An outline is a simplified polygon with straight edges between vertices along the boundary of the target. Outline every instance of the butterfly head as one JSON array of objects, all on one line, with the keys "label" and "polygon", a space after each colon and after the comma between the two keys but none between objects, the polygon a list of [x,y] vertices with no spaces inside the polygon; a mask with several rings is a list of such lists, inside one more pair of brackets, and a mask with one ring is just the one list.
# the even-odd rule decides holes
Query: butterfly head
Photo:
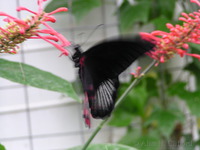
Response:
[{"label": "butterfly head", "polygon": [[79,44],[75,44],[74,46],[73,44],[73,50],[74,48],[75,52],[80,52],[81,54],[82,49],[81,51],[81,46]]},{"label": "butterfly head", "polygon": [[75,67],[79,67],[80,58],[82,53],[82,51],[80,45],[77,44],[73,46],[73,48],[75,52],[72,57],[72,58],[75,63]]}]

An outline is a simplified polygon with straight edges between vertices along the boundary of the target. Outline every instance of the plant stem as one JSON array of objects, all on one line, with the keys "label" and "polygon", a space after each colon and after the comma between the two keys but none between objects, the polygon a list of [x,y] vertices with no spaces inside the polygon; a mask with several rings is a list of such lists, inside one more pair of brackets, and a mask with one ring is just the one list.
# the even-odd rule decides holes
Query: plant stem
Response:
[{"label": "plant stem", "polygon": [[118,105],[119,107],[119,105],[121,102],[131,90],[144,76],[156,63],[158,61],[154,60],[141,74],[142,76],[139,77],[134,80],[129,86],[126,90],[118,99],[115,105],[115,109]]},{"label": "plant stem", "polygon": [[[115,109],[117,108],[122,101],[127,95],[131,90],[144,76],[156,63],[158,61],[154,60],[141,74],[143,75],[139,77],[134,80],[129,86],[126,90],[118,99],[115,105]],[[89,145],[96,135],[102,128],[104,124],[108,121],[108,118],[107,118],[101,122],[92,134],[88,140],[84,145],[82,149],[82,150],[86,150],[86,149]]]},{"label": "plant stem", "polygon": [[163,108],[166,109],[167,107],[167,101],[165,93],[166,87],[165,70],[167,70],[163,67],[165,67],[163,63],[161,66],[160,64],[160,79],[161,77],[160,84],[160,90],[159,90],[161,102]]},{"label": "plant stem", "polygon": [[84,145],[82,149],[82,150],[86,150],[86,149],[94,138],[98,132],[102,129],[103,125],[107,122],[108,118],[107,118],[102,121],[101,122],[92,134],[88,140]]}]

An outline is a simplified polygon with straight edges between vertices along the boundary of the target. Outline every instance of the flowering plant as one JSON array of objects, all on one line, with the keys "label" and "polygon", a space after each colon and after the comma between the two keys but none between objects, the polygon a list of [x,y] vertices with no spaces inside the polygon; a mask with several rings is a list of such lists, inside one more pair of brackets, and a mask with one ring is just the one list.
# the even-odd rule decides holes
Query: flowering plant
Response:
[{"label": "flowering plant", "polygon": [[[180,14],[183,16],[178,19],[181,21],[183,21],[183,25],[175,25],[175,26],[169,23],[166,24],[167,28],[171,31],[170,32],[156,31],[151,32],[150,34],[148,33],[141,32],[141,36],[143,36],[143,38],[147,38],[147,39],[152,41],[156,46],[153,51],[151,51],[148,55],[159,62],[163,63],[172,58],[176,54],[180,55],[182,57],[185,55],[191,56],[199,59],[200,61],[200,55],[188,53],[187,51],[189,47],[188,43],[191,43],[200,44],[200,10],[197,11],[189,14],[185,13]],[[200,6],[200,2],[197,0],[191,0],[191,2],[195,3]]]},{"label": "flowering plant", "polygon": [[[31,12],[32,16],[25,20],[14,17],[4,12],[0,12],[0,16],[4,16],[5,18],[3,21],[7,22],[6,27],[0,27],[0,53],[16,54],[20,48],[19,44],[24,42],[29,39],[41,39],[53,45],[57,49],[61,51],[61,55],[68,55],[68,51],[64,48],[70,45],[70,42],[61,34],[54,30],[51,26],[46,23],[50,22],[55,23],[56,21],[55,17],[51,15],[60,12],[67,11],[68,9],[64,7],[61,7],[53,11],[48,13],[44,12],[43,7],[43,3],[47,0],[37,0],[38,8],[37,12],[32,11],[27,8],[23,7],[18,7],[16,11],[26,11]],[[0,73],[0,77],[19,83],[36,87],[49,90],[54,91],[60,92],[66,94],[70,97],[79,101],[79,99],[72,87],[71,83],[63,79],[45,71],[41,70],[29,65],[21,63],[21,64],[3,59],[0,59],[1,69]],[[42,24],[45,28],[41,29],[40,27]],[[37,78],[39,74],[40,78]],[[15,76],[12,75],[15,74]],[[68,90],[65,89],[68,88]]]},{"label": "flowering plant", "polygon": [[[33,14],[31,17],[25,20],[19,19],[9,15],[3,12],[0,12],[0,16],[4,16],[6,17],[3,21],[7,22],[6,28],[4,28],[0,27],[0,53],[5,53],[16,54],[19,47],[18,44],[23,42],[28,39],[42,39],[48,42],[54,46],[62,52],[62,54],[68,55],[68,51],[63,47],[71,45],[70,44],[70,42],[63,36],[47,24],[47,22],[51,22],[55,23],[56,21],[55,17],[52,16],[53,14],[64,11],[67,11],[67,8],[62,7],[55,10],[49,13],[45,13],[43,10],[42,5],[45,0],[38,0],[38,12],[34,12],[28,9],[29,8],[21,7],[17,8],[17,11],[27,11]],[[42,24],[47,28],[45,29],[41,29],[38,27]],[[47,34],[46,36],[39,35],[42,34],[40,33]],[[60,42],[60,44],[54,43],[56,42]]]}]

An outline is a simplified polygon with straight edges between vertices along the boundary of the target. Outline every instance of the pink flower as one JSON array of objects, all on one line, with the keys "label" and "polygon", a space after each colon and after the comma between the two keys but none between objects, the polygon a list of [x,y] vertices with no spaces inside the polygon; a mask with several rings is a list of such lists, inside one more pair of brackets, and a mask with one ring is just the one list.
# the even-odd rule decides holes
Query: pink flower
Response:
[{"label": "pink flower", "polygon": [[[183,25],[178,25],[166,24],[167,28],[171,31],[169,33],[161,31],[154,31],[150,34],[146,33],[140,33],[141,37],[152,42],[156,45],[154,49],[154,51],[147,53],[148,55],[154,59],[159,60],[157,61],[162,63],[166,62],[169,58],[170,60],[176,54],[180,55],[180,57],[182,57],[186,55],[194,57],[199,59],[200,61],[200,55],[196,54],[191,54],[186,51],[189,47],[188,43],[193,43],[200,44],[200,10],[197,11],[199,12],[195,12],[188,14],[184,13],[180,14],[183,16],[178,19],[184,22]],[[191,0],[191,2],[193,2],[199,5],[200,7],[200,2],[197,0]]]},{"label": "pink flower", "polygon": [[197,0],[189,0],[193,3],[195,3],[200,6],[200,2]]},{"label": "pink flower", "polygon": [[136,72],[137,73],[130,73],[136,78],[137,78],[141,76],[142,74],[140,72],[142,68],[139,66],[138,65]]},{"label": "pink flower", "polygon": [[[49,13],[45,13],[43,10],[42,6],[44,1],[47,1],[45,0],[38,0],[38,11],[36,12],[32,11],[27,8],[23,7],[19,7],[18,6],[17,11],[27,11],[33,14],[29,19],[23,20],[17,18],[9,15],[3,12],[0,12],[0,16],[4,16],[7,17],[3,20],[8,23],[8,24],[6,28],[0,28],[0,49],[1,47],[0,53],[7,53],[16,54],[19,47],[16,45],[23,42],[27,39],[42,39],[46,41],[54,46],[61,51],[63,55],[68,55],[68,51],[63,47],[71,45],[70,44],[70,43],[66,38],[49,26],[46,22],[56,22],[56,19],[51,15],[58,12],[65,11],[67,11],[67,8],[62,7],[55,10]],[[42,23],[48,29],[39,30],[39,27]],[[42,34],[46,34],[46,36],[39,35]]]}]

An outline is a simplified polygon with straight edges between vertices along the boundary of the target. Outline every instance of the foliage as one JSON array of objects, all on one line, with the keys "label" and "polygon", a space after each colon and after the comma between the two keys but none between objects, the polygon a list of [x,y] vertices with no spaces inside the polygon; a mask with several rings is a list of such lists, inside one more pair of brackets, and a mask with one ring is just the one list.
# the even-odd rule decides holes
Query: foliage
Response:
[{"label": "foliage", "polygon": [[71,9],[72,14],[74,15],[77,20],[79,20],[83,19],[83,17],[87,15],[92,9],[97,7],[101,5],[101,0],[73,0],[71,5],[67,5],[69,4],[67,3],[71,1],[61,0],[52,0],[47,6],[45,10],[46,12],[50,12],[60,7],[69,7],[67,8]]},{"label": "foliage", "polygon": [[0,144],[0,150],[6,150],[4,146]]},{"label": "foliage", "polygon": [[158,136],[156,134],[152,133],[149,133],[151,134],[141,136],[141,132],[140,134],[137,130],[132,130],[134,131],[129,131],[129,133],[128,133],[123,137],[122,138],[119,142],[121,144],[129,145],[129,146],[133,147],[137,147],[138,149],[145,150],[155,150],[159,149],[159,141],[160,141]]},{"label": "foliage", "polygon": [[29,65],[22,63],[9,61],[4,59],[0,59],[0,67],[1,65],[0,72],[0,77],[22,84],[31,86],[48,90],[53,91],[59,92],[65,94],[70,97],[76,100],[80,101],[73,88],[71,84],[67,81],[51,73],[41,70]]},{"label": "foliage", "polygon": [[[171,146],[166,144],[166,141],[172,141],[176,143],[180,142],[179,139],[180,134],[183,135],[182,125],[184,127],[186,117],[183,111],[180,106],[181,101],[185,102],[185,103],[192,114],[199,117],[199,113],[200,99],[199,90],[191,91],[186,89],[187,82],[173,81],[168,71],[164,70],[164,80],[162,75],[159,74],[163,74],[163,70],[158,70],[158,75],[159,76],[154,76],[152,72],[144,78],[137,87],[136,87],[131,91],[120,105],[119,108],[114,111],[111,119],[109,125],[117,127],[127,127],[127,132],[124,136],[119,142],[119,143],[135,147],[139,149],[147,149],[158,150],[161,148],[160,141],[164,147]],[[121,85],[119,94],[123,93],[124,89],[126,88],[128,83],[125,83]],[[164,88],[165,93],[161,93],[160,82],[164,82]],[[187,66],[186,69],[192,71],[198,72],[199,68],[195,66],[194,70]],[[184,149],[189,149],[190,147],[186,145],[183,146],[187,147]],[[178,128],[180,128],[180,133],[177,133]],[[192,143],[196,145],[199,143]],[[177,141],[173,139],[178,139]],[[188,65],[191,66],[191,64]]]},{"label": "foliage", "polygon": [[[166,25],[164,24],[170,22],[173,18],[174,14],[176,1],[172,0],[165,1],[161,0],[136,0],[134,4],[132,4],[127,0],[123,0],[122,4],[119,7],[114,14],[117,15],[119,14],[119,26],[121,31],[123,32],[131,30],[136,24],[140,25],[141,26],[146,24],[153,23],[155,27],[159,30],[167,31]],[[101,0],[73,0],[71,4],[69,0],[52,0],[46,7],[45,11],[48,12],[52,11],[60,7],[67,7],[72,10],[71,11],[72,15],[73,14],[77,21],[80,21],[95,8],[101,6]],[[162,22],[162,24],[159,23]],[[118,12],[120,13],[115,13]]]},{"label": "foliage", "polygon": [[119,10],[120,13],[119,14],[120,29],[123,31],[132,28],[135,23],[140,23],[142,24],[147,23],[150,9],[150,5],[149,1],[142,1],[139,3],[134,4],[136,5],[131,5],[128,1],[124,1],[120,7]]}]

